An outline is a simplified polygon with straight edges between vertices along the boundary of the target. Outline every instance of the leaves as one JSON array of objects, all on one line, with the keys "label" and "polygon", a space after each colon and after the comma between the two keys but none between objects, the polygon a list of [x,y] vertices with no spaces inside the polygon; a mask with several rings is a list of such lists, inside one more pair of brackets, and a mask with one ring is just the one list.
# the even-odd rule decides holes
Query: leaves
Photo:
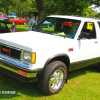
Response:
[{"label": "leaves", "polygon": [[[90,7],[90,3],[94,3],[98,4],[100,3],[99,0],[94,0],[96,1],[92,0],[41,0],[40,1],[37,5],[37,1],[39,0],[0,0],[0,11],[1,11],[6,14],[10,12],[13,12],[17,14],[17,16],[21,16],[19,17],[23,16],[21,17],[29,16],[30,13],[36,14],[36,13],[40,14],[39,16],[41,16],[41,14],[40,13],[38,8],[36,7],[41,7],[40,5],[42,1],[43,1],[45,7],[44,12],[44,17],[50,15],[59,15],[57,14],[62,15],[79,15],[94,16],[92,15],[88,13],[91,13],[87,11],[89,5]],[[97,13],[93,14],[95,15]],[[41,8],[40,10],[42,10]]]},{"label": "leaves", "polygon": [[88,7],[90,4],[91,3],[84,1],[86,0],[82,1],[84,0],[55,0],[57,1],[53,0],[53,2],[50,1],[52,0],[47,1],[49,0],[44,0],[45,4],[45,15],[47,12],[48,15],[52,14],[56,14],[69,15],[74,15],[74,14],[78,15],[82,15],[84,9]]},{"label": "leaves", "polygon": [[95,11],[91,8],[87,8],[87,10],[86,8],[83,14],[85,16],[91,17],[95,17],[97,15],[97,11]]}]

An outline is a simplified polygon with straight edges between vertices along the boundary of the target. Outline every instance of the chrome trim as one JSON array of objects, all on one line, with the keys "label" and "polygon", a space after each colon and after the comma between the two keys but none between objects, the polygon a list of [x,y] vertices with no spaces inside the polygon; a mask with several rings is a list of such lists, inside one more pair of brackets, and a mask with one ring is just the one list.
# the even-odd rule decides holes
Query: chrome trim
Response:
[{"label": "chrome trim", "polygon": [[24,51],[22,49],[20,55],[20,60],[23,60]]},{"label": "chrome trim", "polygon": [[29,67],[22,65],[19,64],[8,60],[0,57],[0,60],[2,60],[8,63],[21,67],[27,69],[29,69]]},{"label": "chrome trim", "polygon": [[[37,70],[30,70],[29,67],[23,65],[21,65],[17,63],[8,60],[4,58],[2,58],[0,57],[0,61],[1,63],[0,63],[0,67],[1,67],[8,70],[13,72],[17,74],[19,74],[21,75],[29,78],[33,78],[37,76]],[[27,73],[27,76],[19,73],[18,73],[18,70],[20,70]],[[13,68],[10,67],[12,66]],[[4,64],[4,63],[6,63]],[[5,64],[7,64],[5,65]],[[22,69],[22,70],[21,70]],[[23,70],[24,70],[24,71]],[[28,72],[27,72],[28,71]]]}]

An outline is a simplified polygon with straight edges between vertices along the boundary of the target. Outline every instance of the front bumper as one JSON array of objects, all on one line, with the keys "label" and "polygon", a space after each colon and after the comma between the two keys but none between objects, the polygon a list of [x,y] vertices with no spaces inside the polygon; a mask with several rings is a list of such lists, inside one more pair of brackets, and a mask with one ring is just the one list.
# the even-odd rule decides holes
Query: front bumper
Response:
[{"label": "front bumper", "polygon": [[[37,70],[29,70],[28,67],[24,66],[20,64],[18,64],[14,62],[8,60],[4,58],[0,57],[0,72],[1,72],[10,76],[23,82],[36,82],[38,79],[37,74]],[[19,70],[23,72],[24,73],[19,73]],[[25,73],[27,74],[22,74]]]}]

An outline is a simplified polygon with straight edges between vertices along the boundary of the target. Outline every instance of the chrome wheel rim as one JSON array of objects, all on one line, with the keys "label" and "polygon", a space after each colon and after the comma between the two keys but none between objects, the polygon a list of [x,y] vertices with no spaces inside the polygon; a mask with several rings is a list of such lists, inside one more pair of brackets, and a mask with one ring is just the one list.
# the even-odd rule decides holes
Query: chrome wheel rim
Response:
[{"label": "chrome wheel rim", "polygon": [[63,81],[64,77],[64,72],[61,70],[56,70],[52,75],[50,79],[49,84],[50,88],[54,90],[59,89]]}]

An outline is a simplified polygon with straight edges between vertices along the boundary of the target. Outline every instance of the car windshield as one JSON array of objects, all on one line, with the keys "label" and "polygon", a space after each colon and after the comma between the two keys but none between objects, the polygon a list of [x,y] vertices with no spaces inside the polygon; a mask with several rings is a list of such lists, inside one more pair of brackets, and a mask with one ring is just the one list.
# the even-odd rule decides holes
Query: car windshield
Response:
[{"label": "car windshield", "polygon": [[6,29],[7,28],[6,24],[2,21],[0,21],[0,29]]},{"label": "car windshield", "polygon": [[34,31],[42,32],[45,33],[54,35],[61,36],[69,38],[72,38],[73,39],[75,35],[80,24],[80,20],[75,20],[60,18],[55,18],[47,17],[47,18],[40,22],[33,30]]}]

